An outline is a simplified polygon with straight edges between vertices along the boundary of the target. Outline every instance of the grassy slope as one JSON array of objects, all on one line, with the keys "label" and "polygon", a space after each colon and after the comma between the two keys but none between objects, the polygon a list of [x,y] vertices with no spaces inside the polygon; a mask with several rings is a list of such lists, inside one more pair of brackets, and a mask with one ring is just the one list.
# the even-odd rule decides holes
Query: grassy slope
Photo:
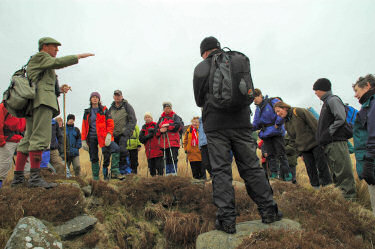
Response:
[{"label": "grassy slope", "polygon": [[[19,218],[29,214],[57,224],[84,212],[95,215],[100,221],[92,232],[64,244],[65,248],[75,248],[92,247],[96,245],[100,248],[193,248],[196,237],[201,233],[213,229],[215,209],[212,203],[211,184],[199,185],[191,184],[185,177],[191,177],[191,171],[186,165],[184,152],[180,150],[178,168],[179,177],[153,178],[147,175],[147,164],[143,149],[139,154],[139,177],[130,176],[124,182],[114,181],[93,183],[93,196],[83,203],[80,192],[69,186],[59,186],[55,191],[38,189],[17,191],[6,187],[0,192],[0,247],[4,246]],[[369,199],[366,184],[357,180],[357,187],[360,198],[358,204],[345,201],[337,190],[330,187],[315,192],[310,186],[303,162],[299,160],[297,168],[297,179],[301,187],[277,181],[273,183],[275,198],[286,217],[299,221],[305,229],[301,232],[293,233],[285,231],[277,233],[270,231],[253,234],[239,248],[370,248],[375,238],[375,220],[369,211],[362,208],[369,207]],[[239,215],[237,222],[259,218],[255,205],[248,197],[244,189],[236,188],[236,204]],[[82,180],[78,180],[81,186],[90,182],[91,170],[87,152],[81,150]],[[234,164],[233,165],[234,180],[242,181]],[[49,179],[57,181],[59,177],[47,175]],[[9,184],[12,174],[10,174],[5,184]]]}]

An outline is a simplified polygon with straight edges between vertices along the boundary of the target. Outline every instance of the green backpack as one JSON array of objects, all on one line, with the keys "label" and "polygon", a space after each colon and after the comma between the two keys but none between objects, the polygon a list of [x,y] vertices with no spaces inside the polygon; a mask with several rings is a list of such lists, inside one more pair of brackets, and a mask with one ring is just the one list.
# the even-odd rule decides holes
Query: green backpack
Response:
[{"label": "green backpack", "polygon": [[17,71],[12,75],[11,82],[7,90],[3,94],[3,102],[5,106],[9,113],[16,117],[21,118],[28,117],[26,116],[31,116],[32,106],[32,101],[35,97],[36,91],[36,86],[28,78],[26,72],[26,68],[27,64]]}]

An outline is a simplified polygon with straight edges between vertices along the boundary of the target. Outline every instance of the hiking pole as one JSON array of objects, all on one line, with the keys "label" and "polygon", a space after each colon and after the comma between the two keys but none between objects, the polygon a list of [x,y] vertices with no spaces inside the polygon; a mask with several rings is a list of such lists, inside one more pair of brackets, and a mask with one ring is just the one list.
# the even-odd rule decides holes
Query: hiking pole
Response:
[{"label": "hiking pole", "polygon": [[63,120],[64,136],[64,163],[65,167],[64,172],[65,170],[65,175],[67,178],[67,161],[66,144],[66,94],[64,90],[63,97]]},{"label": "hiking pole", "polygon": [[168,134],[166,134],[169,147],[170,152],[173,165],[174,167],[176,177],[177,175],[177,171],[175,163],[173,157],[173,153],[172,152],[170,143]]},{"label": "hiking pole", "polygon": [[165,133],[163,133],[164,140],[163,138],[164,142],[163,153],[164,167],[165,171],[165,175],[167,175],[166,164],[166,157],[165,142]]}]

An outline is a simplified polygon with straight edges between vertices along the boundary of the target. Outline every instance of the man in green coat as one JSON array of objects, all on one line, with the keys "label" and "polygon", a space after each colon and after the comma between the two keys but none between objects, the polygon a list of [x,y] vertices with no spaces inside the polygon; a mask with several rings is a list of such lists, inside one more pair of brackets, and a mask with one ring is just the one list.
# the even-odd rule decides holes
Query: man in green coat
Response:
[{"label": "man in green coat", "polygon": [[27,158],[29,155],[31,167],[30,172],[29,187],[39,187],[50,188],[56,186],[56,184],[46,182],[40,175],[40,168],[41,158],[43,150],[47,149],[51,140],[51,119],[57,116],[60,112],[57,98],[62,92],[65,93],[71,88],[67,85],[59,86],[55,70],[78,63],[79,59],[86,58],[95,54],[87,53],[56,58],[58,47],[62,44],[55,39],[48,37],[44,37],[39,40],[39,52],[32,56],[29,61],[27,67],[27,75],[30,81],[36,85],[36,94],[32,104],[32,111],[30,116],[26,118],[26,130],[25,135],[19,144],[17,151],[17,159],[12,186],[21,185],[24,181],[24,169]]}]

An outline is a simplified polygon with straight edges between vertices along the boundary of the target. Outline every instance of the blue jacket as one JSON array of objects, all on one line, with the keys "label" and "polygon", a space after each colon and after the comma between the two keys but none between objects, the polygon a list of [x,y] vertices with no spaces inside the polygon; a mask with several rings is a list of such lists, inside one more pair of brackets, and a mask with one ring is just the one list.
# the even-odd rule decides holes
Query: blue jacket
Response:
[{"label": "blue jacket", "polygon": [[356,160],[356,167],[357,173],[360,179],[362,179],[362,174],[364,161],[364,157],[371,158],[375,161],[375,93],[365,102],[363,104],[356,118],[353,130],[354,149]]},{"label": "blue jacket", "polygon": [[199,147],[201,150],[201,147],[207,145],[207,138],[203,128],[203,125],[202,118],[199,118],[199,126],[198,130],[199,138]]},{"label": "blue jacket", "polygon": [[[267,95],[259,106],[257,106],[253,122],[253,130],[261,130],[258,136],[262,139],[275,136],[285,136],[284,120],[275,114],[273,107],[276,103],[280,101],[280,100],[276,98],[270,99],[269,100]],[[275,124],[278,125],[278,128],[275,128]]]},{"label": "blue jacket", "polygon": [[69,157],[74,157],[79,156],[79,149],[82,147],[81,136],[80,130],[76,127],[68,125],[66,127],[67,145],[70,147],[66,150],[69,151]]}]

